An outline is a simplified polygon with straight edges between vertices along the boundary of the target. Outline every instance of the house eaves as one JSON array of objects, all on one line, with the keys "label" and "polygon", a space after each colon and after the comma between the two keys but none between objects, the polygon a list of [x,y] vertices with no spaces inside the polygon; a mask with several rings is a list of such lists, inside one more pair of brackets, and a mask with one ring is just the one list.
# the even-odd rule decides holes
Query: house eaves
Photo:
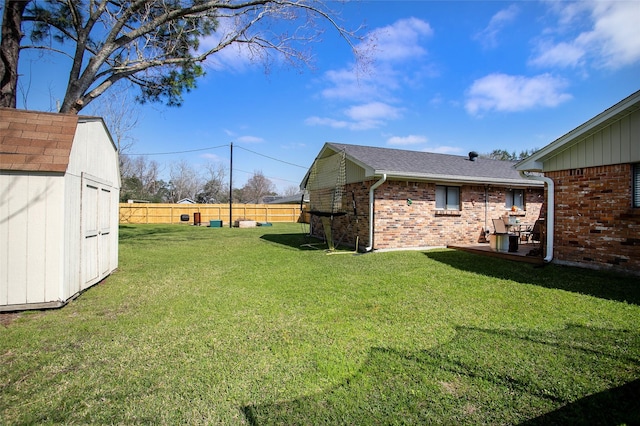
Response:
[{"label": "house eaves", "polygon": [[488,184],[529,187],[543,185],[521,177],[514,167],[515,163],[481,158],[472,161],[466,156],[433,153],[385,148],[333,143],[326,143],[319,156],[324,156],[328,152],[339,152],[344,151],[347,160],[362,168],[366,178],[376,179],[384,175],[389,179],[413,180],[460,184],[468,184],[481,185]]},{"label": "house eaves", "polygon": [[366,176],[375,179],[379,178],[386,174],[387,179],[425,181],[432,182],[458,184],[485,185],[501,185],[525,187],[530,187],[534,186],[544,187],[543,183],[520,178],[495,178],[489,177],[471,178],[467,176],[421,173],[405,173],[394,171],[377,170],[371,175]]},{"label": "house eaves", "polygon": [[640,109],[640,91],[637,91],[628,97],[557,139],[535,153],[516,164],[515,168],[520,171],[534,171],[538,172],[543,171],[545,161],[558,155],[593,134],[628,115]]}]

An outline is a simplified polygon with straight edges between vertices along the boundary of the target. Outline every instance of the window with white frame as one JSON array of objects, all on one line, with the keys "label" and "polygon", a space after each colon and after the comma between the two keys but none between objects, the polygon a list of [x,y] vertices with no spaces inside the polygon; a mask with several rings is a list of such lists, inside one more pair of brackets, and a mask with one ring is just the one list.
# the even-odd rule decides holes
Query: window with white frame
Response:
[{"label": "window with white frame", "polygon": [[460,188],[455,186],[436,185],[436,209],[445,210],[460,210]]},{"label": "window with white frame", "polygon": [[515,206],[520,210],[524,210],[525,204],[525,193],[524,189],[509,189],[506,194],[506,203],[505,205],[507,209],[511,209]]},{"label": "window with white frame", "polygon": [[633,208],[640,208],[640,164],[635,164],[633,168]]}]

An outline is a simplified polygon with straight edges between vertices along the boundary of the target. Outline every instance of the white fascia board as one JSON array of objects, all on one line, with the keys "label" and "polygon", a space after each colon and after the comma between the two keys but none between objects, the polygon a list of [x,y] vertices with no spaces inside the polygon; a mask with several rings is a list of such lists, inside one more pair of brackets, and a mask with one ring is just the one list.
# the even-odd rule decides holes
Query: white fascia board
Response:
[{"label": "white fascia board", "polygon": [[400,172],[378,170],[372,175],[367,175],[367,177],[375,178],[387,174],[387,180],[393,179],[414,180],[460,184],[466,184],[481,185],[488,184],[510,186],[530,187],[534,186],[544,187],[544,182],[531,181],[524,179],[505,179],[485,177],[474,177],[450,175],[430,174],[426,173],[416,174],[409,174]]},{"label": "white fascia board", "polygon": [[519,171],[531,171],[542,172],[544,164],[542,160],[537,160],[533,157],[529,157],[516,164],[515,168]]}]

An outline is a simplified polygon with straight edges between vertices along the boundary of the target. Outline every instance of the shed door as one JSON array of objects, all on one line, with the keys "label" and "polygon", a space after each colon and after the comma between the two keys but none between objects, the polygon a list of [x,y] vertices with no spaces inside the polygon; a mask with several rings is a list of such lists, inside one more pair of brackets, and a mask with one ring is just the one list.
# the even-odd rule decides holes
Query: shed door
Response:
[{"label": "shed door", "polygon": [[86,288],[108,275],[110,268],[110,257],[111,249],[110,245],[111,223],[111,188],[107,185],[91,178],[83,176],[82,211],[83,235],[84,239],[81,253],[83,270],[82,289]]},{"label": "shed door", "polygon": [[99,269],[101,278],[108,275],[111,270],[110,260],[111,258],[111,235],[111,212],[111,189],[102,187],[99,193],[98,211],[99,221]]}]

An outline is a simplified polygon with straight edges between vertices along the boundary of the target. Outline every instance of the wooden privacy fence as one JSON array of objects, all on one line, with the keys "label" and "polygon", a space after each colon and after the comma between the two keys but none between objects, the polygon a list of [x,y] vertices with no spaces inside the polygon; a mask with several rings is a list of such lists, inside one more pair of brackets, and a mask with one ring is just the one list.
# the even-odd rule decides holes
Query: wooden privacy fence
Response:
[{"label": "wooden privacy fence", "polygon": [[[196,217],[195,212],[200,214],[200,223],[208,226],[211,220],[222,221],[222,226],[229,226],[229,204],[166,204],[144,203],[120,203],[119,215],[121,224],[174,224],[187,222],[193,224]],[[306,215],[301,215],[300,205],[290,204],[232,204],[232,221],[242,218],[259,222],[303,222]],[[188,215],[188,221],[181,220],[181,215]]]}]

